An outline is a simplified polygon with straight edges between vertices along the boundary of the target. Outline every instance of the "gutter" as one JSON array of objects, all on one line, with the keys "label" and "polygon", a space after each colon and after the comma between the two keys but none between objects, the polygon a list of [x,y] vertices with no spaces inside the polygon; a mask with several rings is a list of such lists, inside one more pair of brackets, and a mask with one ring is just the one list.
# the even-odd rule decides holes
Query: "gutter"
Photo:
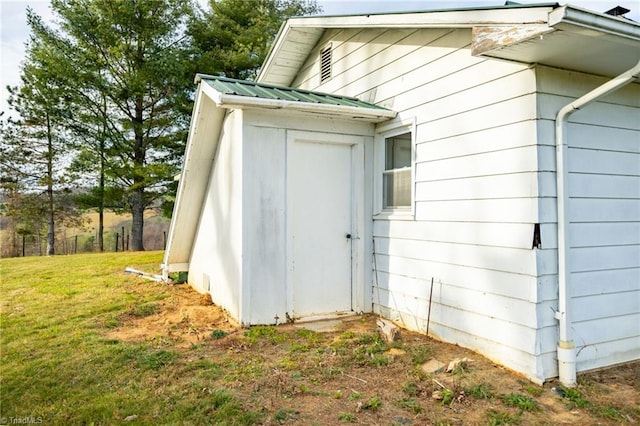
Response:
[{"label": "gutter", "polygon": [[574,112],[608,94],[615,91],[639,78],[640,78],[640,60],[635,66],[565,106],[559,110],[555,122],[557,189],[558,257],[558,310],[555,315],[559,323],[559,338],[557,350],[559,378],[561,383],[566,387],[576,387],[576,354],[572,331],[570,300],[571,283],[569,251],[569,227],[568,154],[568,145],[566,135],[566,126],[569,116]]},{"label": "gutter", "polygon": [[553,10],[549,15],[548,22],[549,26],[557,29],[570,30],[580,27],[582,34],[588,34],[599,37],[604,33],[623,39],[628,45],[635,46],[640,39],[640,25],[636,22],[622,18],[595,12],[573,6],[563,6]]}]

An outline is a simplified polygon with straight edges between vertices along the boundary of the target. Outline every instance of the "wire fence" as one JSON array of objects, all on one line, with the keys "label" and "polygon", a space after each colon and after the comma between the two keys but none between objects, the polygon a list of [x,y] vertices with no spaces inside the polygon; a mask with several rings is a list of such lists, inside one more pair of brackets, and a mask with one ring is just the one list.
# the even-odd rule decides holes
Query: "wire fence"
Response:
[{"label": "wire fence", "polygon": [[[103,235],[103,247],[100,251],[97,235],[85,234],[79,234],[71,236],[63,236],[56,238],[54,249],[55,254],[70,254],[100,252],[118,252],[129,251],[130,247],[131,234],[130,229],[122,227],[118,230],[105,231]],[[14,235],[2,244],[2,257],[15,257],[38,256],[46,255],[47,247],[46,236],[38,235]],[[167,229],[162,229],[144,233],[143,245],[146,250],[162,250],[166,247]]]}]

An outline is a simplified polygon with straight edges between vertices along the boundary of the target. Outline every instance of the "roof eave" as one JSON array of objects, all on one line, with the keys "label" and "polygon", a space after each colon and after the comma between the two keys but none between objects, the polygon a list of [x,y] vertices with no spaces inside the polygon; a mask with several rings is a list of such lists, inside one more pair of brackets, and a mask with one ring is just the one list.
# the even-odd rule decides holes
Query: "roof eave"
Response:
[{"label": "roof eave", "polygon": [[544,65],[607,77],[613,77],[634,65],[640,58],[640,24],[635,22],[571,6],[562,6],[550,12],[547,24],[536,29],[531,27],[527,33],[525,27],[519,26],[508,29],[498,27],[473,29],[472,54],[525,63]]},{"label": "roof eave", "polygon": [[336,116],[353,120],[377,123],[385,121],[393,118],[398,114],[394,111],[381,108],[369,108],[340,105],[314,103],[308,102],[290,101],[279,99],[268,99],[228,94],[222,93],[207,85],[203,85],[203,91],[215,102],[218,107],[225,108],[249,108],[282,109],[302,112],[315,113],[332,116]]},{"label": "roof eave", "polygon": [[[291,18],[283,24],[258,74],[257,81],[271,83],[277,80],[279,84],[289,86],[292,82],[296,72],[291,71],[285,76],[276,76],[272,74],[281,51],[286,44],[290,42],[295,43],[296,47],[306,49],[306,58],[326,29],[339,28],[470,28],[481,26],[506,25],[514,22],[527,25],[546,23],[549,12],[558,5],[552,2],[534,7],[515,8],[511,7],[506,8],[502,7],[473,9],[452,9],[433,11],[377,14],[359,15],[324,16],[312,16]],[[296,31],[315,32],[315,36],[308,45],[301,45],[295,36]]]},{"label": "roof eave", "polygon": [[600,33],[606,33],[623,39],[627,39],[634,43],[640,42],[640,24],[634,21],[629,20],[572,6],[562,6],[550,12],[549,15],[548,25],[553,28],[567,30],[575,32],[579,31],[584,32],[590,30]]}]

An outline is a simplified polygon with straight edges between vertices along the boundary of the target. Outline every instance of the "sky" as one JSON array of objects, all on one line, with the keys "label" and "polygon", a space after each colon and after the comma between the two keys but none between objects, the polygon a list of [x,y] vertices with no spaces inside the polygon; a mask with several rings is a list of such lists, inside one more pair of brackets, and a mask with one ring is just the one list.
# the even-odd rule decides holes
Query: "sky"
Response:
[{"label": "sky", "polygon": [[[8,111],[7,99],[8,93],[5,86],[14,86],[20,84],[20,65],[24,56],[24,44],[28,40],[29,30],[26,21],[26,8],[30,7],[46,21],[51,21],[53,16],[49,8],[50,0],[0,0],[0,111]],[[445,1],[423,0],[316,0],[323,9],[323,15],[358,14],[400,11],[414,11],[421,10],[496,5],[503,5],[505,0],[451,0]],[[606,11],[618,5],[625,7],[632,11],[625,16],[640,23],[640,0],[571,0],[567,1],[557,0],[561,4],[568,3],[572,5],[600,12]],[[532,3],[547,1],[517,0],[522,3]]]}]

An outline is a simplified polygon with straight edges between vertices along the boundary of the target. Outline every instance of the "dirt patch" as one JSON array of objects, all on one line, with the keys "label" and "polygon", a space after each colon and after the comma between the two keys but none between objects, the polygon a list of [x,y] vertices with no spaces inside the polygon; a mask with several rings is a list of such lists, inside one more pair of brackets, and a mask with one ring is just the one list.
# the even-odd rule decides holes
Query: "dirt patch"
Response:
[{"label": "dirt patch", "polygon": [[228,315],[221,309],[213,304],[209,295],[200,294],[185,285],[170,287],[170,296],[158,301],[135,307],[127,314],[120,318],[120,326],[107,333],[107,337],[124,341],[136,341],[167,340],[173,343],[177,348],[185,348],[209,338],[214,330],[219,330],[229,333],[235,332],[239,329],[236,323],[230,320]]},{"label": "dirt patch", "polygon": [[[558,390],[559,384],[555,381],[539,386],[469,350],[430,339],[423,335],[402,330],[399,341],[389,344],[382,341],[378,333],[373,315],[347,317],[322,332],[305,329],[302,324],[288,324],[272,327],[240,328],[230,320],[223,310],[211,303],[209,297],[198,294],[186,286],[170,287],[169,297],[151,303],[153,307],[141,307],[120,318],[119,326],[107,333],[110,338],[126,341],[150,341],[182,351],[185,371],[209,367],[212,380],[204,393],[224,388],[238,396],[247,410],[260,413],[260,424],[378,424],[415,425],[438,424],[636,424],[640,419],[640,362],[580,375],[577,391],[569,396]],[[453,360],[467,358],[452,371],[426,371],[421,367],[434,359],[446,365]]]}]

